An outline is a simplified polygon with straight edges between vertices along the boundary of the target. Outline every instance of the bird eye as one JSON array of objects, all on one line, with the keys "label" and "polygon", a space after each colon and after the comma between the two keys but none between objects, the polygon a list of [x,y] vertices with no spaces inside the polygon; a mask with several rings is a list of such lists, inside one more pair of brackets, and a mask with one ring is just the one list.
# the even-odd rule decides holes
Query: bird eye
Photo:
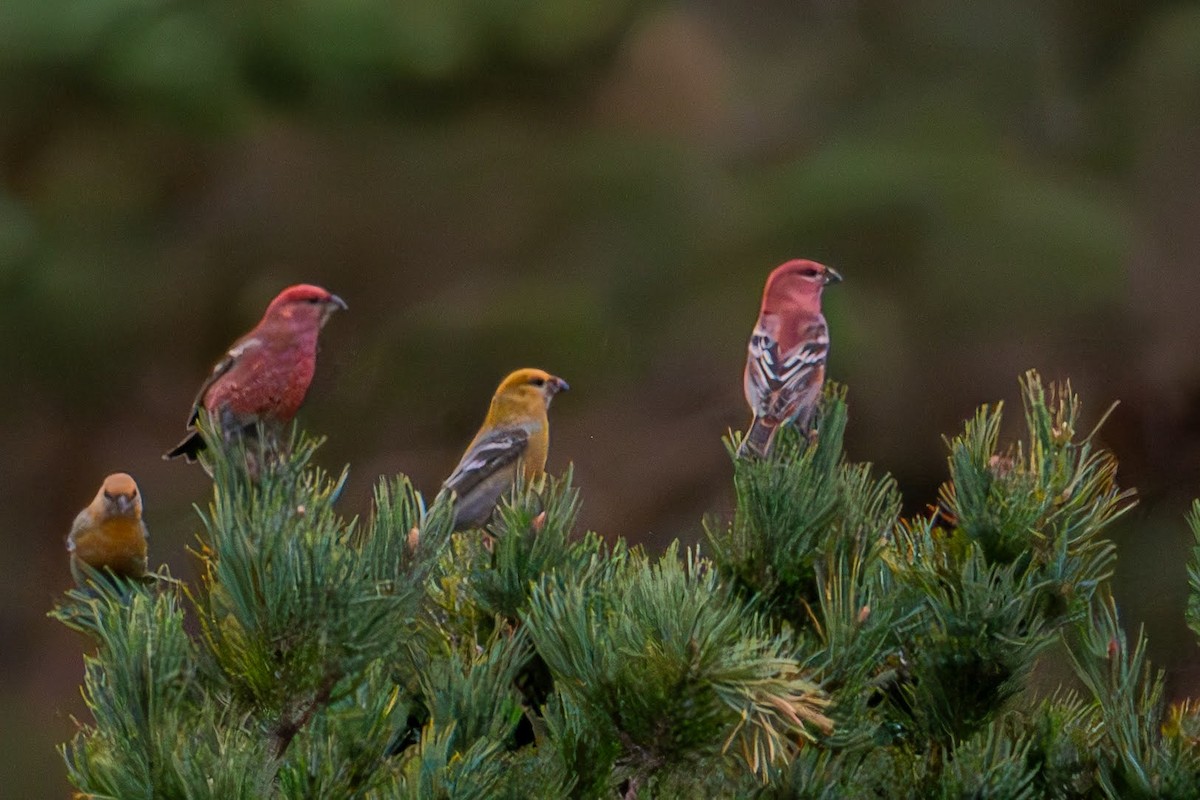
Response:
[{"label": "bird eye", "polygon": [[804,270],[802,274],[807,277],[815,277],[819,274],[817,270],[811,268],[807,268],[809,269]]},{"label": "bird eye", "polygon": [[530,380],[530,383],[535,386],[541,387],[545,385],[545,378],[537,377]]},{"label": "bird eye", "polygon": [[305,301],[311,304],[318,304],[321,302],[321,298],[317,297],[310,297]]}]

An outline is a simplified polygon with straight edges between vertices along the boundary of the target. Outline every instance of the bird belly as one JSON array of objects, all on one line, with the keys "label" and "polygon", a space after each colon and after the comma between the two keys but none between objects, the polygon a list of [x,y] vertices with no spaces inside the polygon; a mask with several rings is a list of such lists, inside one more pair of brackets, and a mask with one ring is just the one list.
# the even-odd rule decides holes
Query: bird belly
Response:
[{"label": "bird belly", "polygon": [[546,426],[544,424],[540,430],[533,433],[521,458],[523,469],[523,474],[527,481],[542,475],[544,471],[548,455],[549,438]]},{"label": "bird belly", "polygon": [[249,365],[240,375],[231,373],[225,386],[221,387],[220,396],[212,398],[217,405],[226,409],[237,427],[248,427],[259,421],[272,425],[286,424],[295,416],[303,402],[315,371],[313,360],[300,352],[281,354],[270,362],[262,361]]},{"label": "bird belly", "polygon": [[130,519],[111,519],[98,526],[77,533],[74,538],[74,556],[95,569],[107,569],[117,574],[127,576],[139,576],[145,572],[147,552],[146,540],[140,522]]}]

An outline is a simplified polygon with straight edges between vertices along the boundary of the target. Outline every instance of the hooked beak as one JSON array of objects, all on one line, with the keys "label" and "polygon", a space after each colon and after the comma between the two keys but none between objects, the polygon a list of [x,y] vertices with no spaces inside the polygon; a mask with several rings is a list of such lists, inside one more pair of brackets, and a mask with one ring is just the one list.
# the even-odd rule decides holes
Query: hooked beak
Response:
[{"label": "hooked beak", "polygon": [[322,328],[336,310],[348,310],[347,304],[337,294],[331,294],[324,302],[321,312],[319,323]]},{"label": "hooked beak", "polygon": [[552,401],[558,393],[568,391],[570,387],[566,381],[556,376],[550,376],[546,381],[542,390],[545,407],[549,409]]},{"label": "hooked beak", "polygon": [[825,276],[824,285],[827,285],[839,283],[843,281],[842,275],[831,267],[825,267]]}]

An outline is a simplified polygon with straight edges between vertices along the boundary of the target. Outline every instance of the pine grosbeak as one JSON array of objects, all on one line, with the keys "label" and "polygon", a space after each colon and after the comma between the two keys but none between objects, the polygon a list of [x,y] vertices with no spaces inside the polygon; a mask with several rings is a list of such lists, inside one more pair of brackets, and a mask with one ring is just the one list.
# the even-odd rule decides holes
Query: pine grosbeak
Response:
[{"label": "pine grosbeak", "polygon": [[293,419],[304,399],[314,374],[319,332],[334,310],[347,308],[341,298],[318,286],[302,284],[288,287],[272,300],[260,322],[231,346],[225,356],[217,363],[197,394],[188,421],[189,435],[163,457],[169,459],[182,455],[190,463],[206,445],[195,425],[202,411],[215,415],[226,439],[254,432],[256,423],[262,423],[275,433]]},{"label": "pine grosbeak", "polygon": [[454,530],[481,526],[490,516],[500,496],[514,484],[519,466],[527,480],[543,474],[548,453],[549,439],[548,408],[555,395],[570,388],[566,381],[537,369],[520,369],[507,376],[496,391],[483,424],[456,467],[444,483],[444,487],[456,493]]},{"label": "pine grosbeak", "polygon": [[86,585],[86,577],[78,564],[82,562],[97,570],[106,571],[123,578],[140,578],[145,575],[147,564],[147,531],[142,519],[142,501],[136,482],[127,473],[115,473],[106,477],[100,489],[91,503],[78,514],[67,537],[67,549],[70,554],[71,572],[80,588]]},{"label": "pine grosbeak", "polygon": [[794,260],[777,267],[767,278],[758,319],[749,341],[744,380],[745,397],[753,415],[752,423],[739,452],[765,457],[770,451],[775,433],[781,424],[792,423],[807,435],[822,391],[829,343],[828,329],[821,311],[821,296],[825,285],[841,281],[841,276],[832,269],[808,260]]}]

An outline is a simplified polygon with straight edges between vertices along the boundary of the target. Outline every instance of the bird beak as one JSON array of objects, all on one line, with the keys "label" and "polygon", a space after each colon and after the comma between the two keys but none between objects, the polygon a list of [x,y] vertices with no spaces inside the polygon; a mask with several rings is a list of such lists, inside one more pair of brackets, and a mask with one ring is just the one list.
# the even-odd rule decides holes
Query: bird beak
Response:
[{"label": "bird beak", "polygon": [[555,377],[548,383],[552,390],[552,395],[561,392],[569,391],[570,387],[566,381],[557,377]]},{"label": "bird beak", "polygon": [[331,294],[323,303],[319,324],[323,327],[335,311],[339,309],[344,310],[348,309],[347,304],[337,294]]},{"label": "bird beak", "polygon": [[839,283],[843,281],[843,278],[841,274],[832,268],[826,266],[824,284],[827,285]]},{"label": "bird beak", "polygon": [[133,500],[129,495],[121,494],[113,498],[114,503],[120,514],[124,515],[129,514],[133,507]]}]

